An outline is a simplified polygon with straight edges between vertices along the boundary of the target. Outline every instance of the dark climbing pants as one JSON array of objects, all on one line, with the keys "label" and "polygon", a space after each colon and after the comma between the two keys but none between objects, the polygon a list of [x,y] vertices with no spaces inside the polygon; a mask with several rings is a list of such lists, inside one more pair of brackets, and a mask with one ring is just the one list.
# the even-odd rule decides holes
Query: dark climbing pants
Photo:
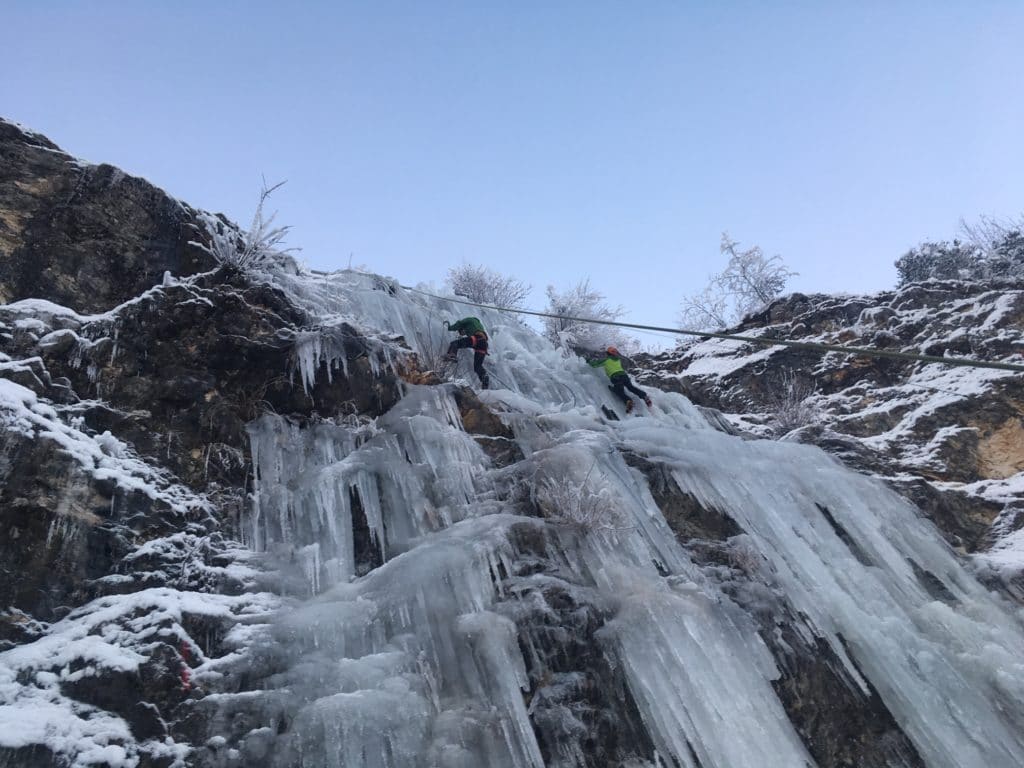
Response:
[{"label": "dark climbing pants", "polygon": [[448,349],[449,355],[455,355],[459,349],[470,348],[474,349],[474,370],[480,381],[483,389],[488,389],[489,385],[489,376],[487,372],[482,366],[488,350],[488,344],[487,340],[479,336],[464,336],[451,342]]},{"label": "dark climbing pants", "polygon": [[610,378],[610,388],[614,393],[618,397],[624,402],[628,402],[632,399],[626,394],[625,389],[637,395],[644,400],[648,399],[646,393],[634,385],[631,381],[628,375],[624,372],[618,372]]}]

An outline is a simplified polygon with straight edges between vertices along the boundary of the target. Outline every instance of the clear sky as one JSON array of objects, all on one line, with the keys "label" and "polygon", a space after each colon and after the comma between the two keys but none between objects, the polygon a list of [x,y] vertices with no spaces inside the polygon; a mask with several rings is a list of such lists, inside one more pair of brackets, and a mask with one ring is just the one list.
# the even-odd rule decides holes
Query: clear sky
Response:
[{"label": "clear sky", "polygon": [[759,244],[798,272],[791,290],[857,293],[888,288],[895,282],[894,259],[921,240],[952,237],[962,216],[1019,216],[1024,208],[1024,7],[1022,0],[728,1],[642,0],[442,0],[284,3],[7,0],[0,11],[0,114],[45,134],[77,157],[121,166],[190,203],[248,223],[264,177],[289,182],[272,200],[307,265],[327,269],[359,264],[406,282],[442,281],[448,268],[463,261],[484,264],[534,284],[530,305],[541,308],[547,283],[565,288],[586,276],[636,322],[674,325],[680,300],[724,265],[717,248],[723,230],[745,245]]}]

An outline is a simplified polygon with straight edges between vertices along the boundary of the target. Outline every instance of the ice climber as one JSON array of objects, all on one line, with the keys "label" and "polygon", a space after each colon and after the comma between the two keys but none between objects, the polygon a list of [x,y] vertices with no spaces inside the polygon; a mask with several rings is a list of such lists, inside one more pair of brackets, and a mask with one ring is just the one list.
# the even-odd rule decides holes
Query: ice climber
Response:
[{"label": "ice climber", "polygon": [[648,407],[651,407],[652,403],[648,395],[632,383],[628,374],[624,371],[619,352],[615,346],[609,346],[606,351],[606,358],[589,362],[590,367],[603,367],[611,382],[609,386],[616,396],[625,402],[626,413],[633,411],[634,403],[624,390],[628,389],[633,393],[640,396]]},{"label": "ice climber", "polygon": [[482,389],[489,389],[489,375],[483,367],[483,362],[488,352],[488,336],[479,319],[475,317],[467,317],[451,323],[444,322],[449,331],[457,331],[460,337],[449,344],[447,355],[454,360],[459,349],[466,348],[472,348],[474,352],[474,370],[480,380]]}]

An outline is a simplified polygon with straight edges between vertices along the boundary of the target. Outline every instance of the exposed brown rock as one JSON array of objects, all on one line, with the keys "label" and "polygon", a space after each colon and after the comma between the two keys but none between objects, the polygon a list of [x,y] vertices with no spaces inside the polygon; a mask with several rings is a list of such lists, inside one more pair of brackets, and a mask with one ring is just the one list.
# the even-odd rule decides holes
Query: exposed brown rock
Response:
[{"label": "exposed brown rock", "polygon": [[523,459],[522,452],[514,440],[514,432],[482,402],[473,390],[465,387],[453,388],[452,394],[460,411],[464,428],[470,433],[485,452],[497,466],[507,466]]},{"label": "exposed brown rock", "polygon": [[1024,470],[1024,423],[1020,420],[1008,420],[999,427],[981,437],[977,447],[977,465],[976,474],[985,479],[1001,479],[1010,477]]}]

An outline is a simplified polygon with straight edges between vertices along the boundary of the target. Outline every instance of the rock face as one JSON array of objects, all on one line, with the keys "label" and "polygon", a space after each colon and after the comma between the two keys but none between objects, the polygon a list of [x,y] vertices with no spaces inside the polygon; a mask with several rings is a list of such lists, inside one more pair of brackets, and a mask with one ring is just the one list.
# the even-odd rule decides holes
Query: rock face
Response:
[{"label": "rock face", "polygon": [[[926,512],[954,546],[971,553],[1001,548],[999,543],[1023,524],[1024,486],[1020,481],[1024,467],[1024,376],[1010,372],[932,365],[887,358],[867,358],[717,340],[685,344],[672,353],[642,359],[639,380],[666,390],[681,392],[697,403],[724,411],[736,425],[755,434],[817,444],[862,471],[881,476]],[[1019,361],[1024,350],[1024,286],[1013,282],[994,285],[934,281],[876,295],[839,297],[796,294],[780,299],[733,331],[744,335],[965,357],[986,361]],[[1012,570],[1001,573],[1005,585],[1022,597]]]},{"label": "rock face", "polygon": [[[452,306],[420,304],[387,279],[355,273],[303,274],[285,260],[272,275],[217,264],[197,245],[210,218],[109,167],[80,165],[41,137],[0,121],[0,443],[0,710],[33,714],[40,727],[0,737],[0,766],[363,766],[385,768],[746,766],[768,764],[835,768],[937,765],[927,728],[877,669],[872,633],[859,631],[854,605],[815,621],[813,604],[829,600],[822,572],[811,572],[812,602],[791,588],[799,567],[762,544],[775,532],[744,512],[800,512],[781,527],[810,560],[817,546],[880,586],[878,606],[914,605],[913,622],[894,614],[888,629],[918,623],[936,632],[900,683],[929,684],[918,663],[944,653],[942,630],[981,600],[943,544],[917,532],[917,558],[887,557],[870,524],[855,530],[858,499],[818,502],[813,482],[726,501],[715,484],[758,485],[685,455],[680,434],[734,457],[739,432],[769,433],[782,413],[793,427],[787,440],[816,443],[862,472],[881,475],[928,511],[947,536],[973,552],[991,543],[993,519],[1012,534],[1014,480],[1022,468],[1019,376],[960,377],[890,362],[823,360],[815,355],[700,345],[645,361],[640,380],[689,396],[702,410],[678,398],[649,419],[607,422],[589,401],[608,393],[517,325],[494,328],[495,375],[515,385],[519,362],[537,354],[566,376],[480,394],[424,368],[447,341],[429,337]],[[867,299],[790,296],[743,331],[994,356],[1016,355],[1024,289],[937,284]],[[815,472],[847,482],[830,459],[803,445],[784,445],[776,455],[817,461]],[[850,482],[898,517],[907,510],[893,493]],[[993,623],[985,645],[997,667],[1005,636]],[[1015,678],[1001,670],[999,691],[1010,700]],[[776,377],[792,391],[780,404]],[[968,317],[978,332],[958,332]]]},{"label": "rock face", "polygon": [[[308,321],[306,315],[271,287],[253,283],[235,269],[219,266],[191,241],[206,238],[195,212],[141,179],[129,177],[112,167],[80,164],[41,137],[0,120],[0,298],[0,373],[5,417],[0,450],[0,649],[42,638],[55,627],[88,627],[77,609],[107,596],[148,595],[113,620],[131,622],[139,610],[159,613],[161,589],[190,589],[238,595],[250,580],[231,555],[252,469],[246,424],[267,410],[306,420],[328,412],[382,413],[400,397],[398,377],[371,373],[366,348],[353,330],[343,345],[351,376],[322,377],[306,390],[292,380],[296,339]],[[145,660],[132,672],[93,670],[85,680],[60,683],[59,693],[80,708],[96,707],[124,718],[135,740],[164,739],[174,709],[195,694],[184,677],[198,650],[187,630],[192,622],[212,638],[221,622],[199,612],[153,619],[163,642],[144,651]],[[0,751],[0,765],[36,766],[71,758],[37,746]],[[174,758],[132,753],[115,735],[112,749],[144,763],[169,764]]]},{"label": "rock face", "polygon": [[132,177],[109,165],[94,166],[75,161],[48,140],[0,119],[0,300],[7,302],[42,296],[85,314],[105,311],[137,295],[159,282],[165,269],[180,276],[213,268],[213,258],[189,242],[205,239],[193,209],[174,200],[143,179]]}]

